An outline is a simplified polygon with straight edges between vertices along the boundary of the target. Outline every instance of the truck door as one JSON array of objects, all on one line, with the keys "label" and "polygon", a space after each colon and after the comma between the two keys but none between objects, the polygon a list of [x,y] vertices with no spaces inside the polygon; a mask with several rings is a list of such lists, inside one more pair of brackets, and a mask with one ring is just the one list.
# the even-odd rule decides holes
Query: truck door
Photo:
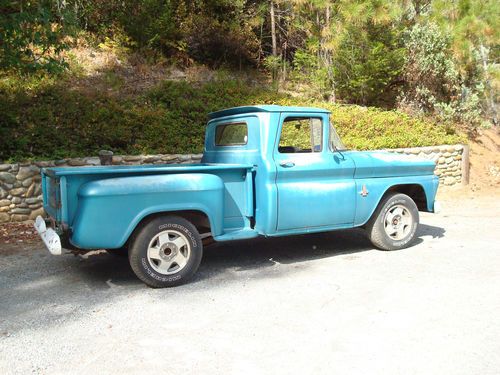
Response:
[{"label": "truck door", "polygon": [[354,162],[344,153],[332,150],[329,144],[329,116],[325,113],[296,114],[292,113],[282,113],[280,117],[279,137],[274,150],[274,158],[277,168],[276,182],[278,194],[277,221],[277,231],[297,230],[307,228],[349,226],[354,222],[355,204]]}]

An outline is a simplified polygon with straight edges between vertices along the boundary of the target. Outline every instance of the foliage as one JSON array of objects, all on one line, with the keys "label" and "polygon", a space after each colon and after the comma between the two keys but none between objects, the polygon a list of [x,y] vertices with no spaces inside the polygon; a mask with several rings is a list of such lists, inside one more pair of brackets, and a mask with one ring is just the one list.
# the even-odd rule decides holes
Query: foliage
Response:
[{"label": "foliage", "polygon": [[404,70],[404,75],[406,86],[400,100],[400,105],[418,113],[434,113],[441,122],[458,122],[466,125],[470,129],[476,129],[482,122],[479,96],[482,92],[482,86],[467,87],[457,68],[450,52],[451,44],[451,39],[447,36],[434,24],[423,25],[417,24],[408,31],[405,43],[407,52]]},{"label": "foliage", "polygon": [[68,89],[65,80],[40,79],[36,83],[0,81],[0,106],[2,113],[0,120],[0,160],[17,160],[29,158],[44,159],[94,155],[101,149],[109,149],[119,154],[158,153],[184,153],[201,152],[203,148],[204,130],[208,112],[232,106],[255,104],[309,105],[325,107],[332,111],[332,121],[348,147],[360,149],[428,145],[458,142],[464,140],[452,132],[431,122],[414,118],[399,112],[352,106],[343,106],[290,97],[268,89],[252,87],[235,80],[220,80],[198,85],[182,82],[166,81],[140,97],[131,99],[109,96],[98,91],[91,94]]},{"label": "foliage", "polygon": [[335,75],[339,95],[344,101],[366,105],[373,104],[388,106],[393,106],[399,89],[398,83],[402,72],[405,50],[399,44],[395,30],[390,27],[371,26],[368,33],[364,33],[354,28],[347,33],[341,43],[334,63]]},{"label": "foliage", "polygon": [[63,38],[70,32],[63,18],[71,16],[63,12],[56,13],[51,6],[52,2],[47,0],[25,1],[2,2],[0,9],[0,69],[17,71],[21,73],[28,73],[43,70],[50,72],[60,72],[66,65],[60,54],[69,47]]}]

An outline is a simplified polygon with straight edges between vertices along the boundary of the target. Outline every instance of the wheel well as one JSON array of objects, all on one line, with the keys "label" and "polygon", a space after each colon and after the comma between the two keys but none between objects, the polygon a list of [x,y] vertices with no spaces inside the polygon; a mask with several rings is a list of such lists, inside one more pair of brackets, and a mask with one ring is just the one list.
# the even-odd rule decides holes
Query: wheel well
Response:
[{"label": "wheel well", "polygon": [[395,185],[388,189],[384,195],[385,197],[389,194],[396,193],[401,193],[409,196],[414,201],[417,206],[418,210],[426,212],[428,211],[427,204],[427,200],[424,189],[421,185],[417,184],[403,184],[401,185]]},{"label": "wheel well", "polygon": [[185,210],[181,211],[170,211],[154,213],[146,216],[139,222],[127,240],[125,244],[128,248],[129,243],[140,230],[143,227],[149,222],[154,219],[158,217],[169,215],[182,217],[194,225],[200,234],[209,233],[211,230],[210,222],[208,216],[204,212],[195,210]]}]

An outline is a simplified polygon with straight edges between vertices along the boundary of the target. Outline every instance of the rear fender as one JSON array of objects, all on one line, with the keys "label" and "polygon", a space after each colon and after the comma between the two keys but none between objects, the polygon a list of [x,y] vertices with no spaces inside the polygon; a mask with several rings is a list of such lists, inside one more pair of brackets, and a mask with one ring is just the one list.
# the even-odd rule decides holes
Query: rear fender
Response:
[{"label": "rear fender", "polygon": [[92,181],[81,186],[78,192],[78,206],[74,221],[71,227],[72,232],[70,241],[73,245],[83,249],[118,248],[123,246],[139,223],[146,217],[153,214],[176,211],[200,211],[208,217],[213,235],[220,235],[222,231],[224,206],[224,184],[221,178],[211,174],[193,173],[122,177]]}]

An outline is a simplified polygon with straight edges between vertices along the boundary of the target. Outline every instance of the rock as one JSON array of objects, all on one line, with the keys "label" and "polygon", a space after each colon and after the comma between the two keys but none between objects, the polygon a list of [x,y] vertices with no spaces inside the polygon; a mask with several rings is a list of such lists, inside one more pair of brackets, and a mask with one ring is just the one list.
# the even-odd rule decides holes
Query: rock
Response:
[{"label": "rock", "polygon": [[10,211],[10,207],[8,206],[3,206],[5,207],[0,207],[0,212],[6,212]]},{"label": "rock", "polygon": [[33,165],[34,166],[25,167],[21,167],[18,172],[16,177],[18,181],[22,181],[26,179],[35,175],[35,174],[39,174],[40,171],[38,167]]},{"label": "rock", "polygon": [[0,172],[7,171],[10,169],[11,169],[11,165],[9,164],[0,164]]},{"label": "rock", "polygon": [[10,190],[10,194],[14,196],[19,196],[25,193],[27,188],[21,187],[13,189]]},{"label": "rock", "polygon": [[117,165],[117,164],[121,164],[123,161],[123,157],[119,156],[112,156],[112,164]]},{"label": "rock", "polygon": [[34,194],[36,184],[31,184],[33,185],[30,185],[25,195],[25,197],[29,197],[28,198],[33,196]]},{"label": "rock", "polygon": [[462,160],[462,155],[458,155],[453,158],[456,160]]},{"label": "rock", "polygon": [[438,169],[437,168],[434,172],[435,175],[440,176],[442,173],[442,171]]},{"label": "rock", "polygon": [[453,162],[454,161],[453,157],[447,157],[445,160],[446,163],[448,164]]},{"label": "rock", "polygon": [[88,165],[97,166],[101,165],[101,160],[99,158],[95,157],[84,158],[85,162],[85,164]]},{"label": "rock", "polygon": [[29,198],[25,199],[25,202],[30,205],[35,204],[40,202],[40,198],[38,197],[31,197],[33,198]]},{"label": "rock", "polygon": [[65,159],[61,159],[54,161],[54,164],[57,166],[59,166],[67,163],[67,160]]},{"label": "rock", "polygon": [[11,201],[12,203],[17,204],[21,203],[22,201],[22,199],[18,197],[13,197]]},{"label": "rock", "polygon": [[176,155],[174,155],[168,154],[170,155],[166,155],[162,156],[162,160],[167,161],[177,160],[177,159]]},{"label": "rock", "polygon": [[447,152],[451,153],[455,150],[455,146],[447,146],[446,149]]},{"label": "rock", "polygon": [[51,167],[55,166],[55,163],[52,161],[38,161],[40,162],[36,162],[35,165],[41,168],[44,168]]},{"label": "rock", "polygon": [[201,160],[203,156],[203,154],[193,154],[192,157],[192,159],[199,160]]},{"label": "rock", "polygon": [[160,160],[160,157],[158,156],[150,156],[146,157],[143,161],[143,163],[147,164],[156,162]]},{"label": "rock", "polygon": [[439,156],[438,163],[438,164],[442,164],[445,163],[446,159],[445,157],[441,156],[440,158]]},{"label": "rock", "polygon": [[2,212],[0,212],[0,223],[5,223],[10,221],[10,215],[6,213]]},{"label": "rock", "polygon": [[138,155],[129,155],[127,156],[123,156],[123,159],[128,162],[133,161],[138,161],[142,160],[142,156]]},{"label": "rock", "polygon": [[12,215],[13,214],[24,214],[29,215],[31,212],[31,210],[27,208],[15,208],[11,210]]},{"label": "rock", "polygon": [[448,186],[451,185],[453,185],[455,183],[455,179],[452,177],[446,177],[444,180],[444,184]]},{"label": "rock", "polygon": [[28,208],[28,204],[27,204],[24,202],[22,203],[17,204],[17,207],[20,208]]},{"label": "rock", "polygon": [[1,181],[8,184],[14,184],[16,181],[16,179],[14,175],[8,172],[0,172],[0,181]]},{"label": "rock", "polygon": [[187,161],[191,160],[191,156],[189,155],[181,155],[180,158],[181,161]]},{"label": "rock", "polygon": [[464,145],[459,145],[461,144],[457,145],[454,147],[455,152],[456,151],[462,151],[464,147],[462,146]]},{"label": "rock", "polygon": [[0,188],[0,199],[1,199],[5,198],[8,194],[1,186]]},{"label": "rock", "polygon": [[35,186],[34,190],[32,195],[35,196],[37,196],[41,194],[42,193],[42,189],[41,184],[35,184],[31,186]]},{"label": "rock", "polygon": [[1,200],[0,201],[0,207],[9,206],[11,203],[11,201],[7,199],[3,199]]},{"label": "rock", "polygon": [[29,219],[33,220],[36,219],[37,216],[41,216],[43,217],[45,216],[45,212],[43,208],[39,208],[31,212],[30,216],[29,214]]},{"label": "rock", "polygon": [[453,155],[449,152],[444,152],[442,155],[445,157],[449,157]]},{"label": "rock", "polygon": [[68,164],[71,166],[85,166],[86,164],[84,159],[80,158],[73,158],[75,159],[70,159],[68,160]]},{"label": "rock", "polygon": [[24,187],[28,187],[32,184],[33,180],[33,178],[31,177],[23,181],[21,185]]},{"label": "rock", "polygon": [[11,216],[11,220],[16,222],[20,222],[29,220],[29,216],[28,215],[20,214],[14,214],[12,215]]}]

